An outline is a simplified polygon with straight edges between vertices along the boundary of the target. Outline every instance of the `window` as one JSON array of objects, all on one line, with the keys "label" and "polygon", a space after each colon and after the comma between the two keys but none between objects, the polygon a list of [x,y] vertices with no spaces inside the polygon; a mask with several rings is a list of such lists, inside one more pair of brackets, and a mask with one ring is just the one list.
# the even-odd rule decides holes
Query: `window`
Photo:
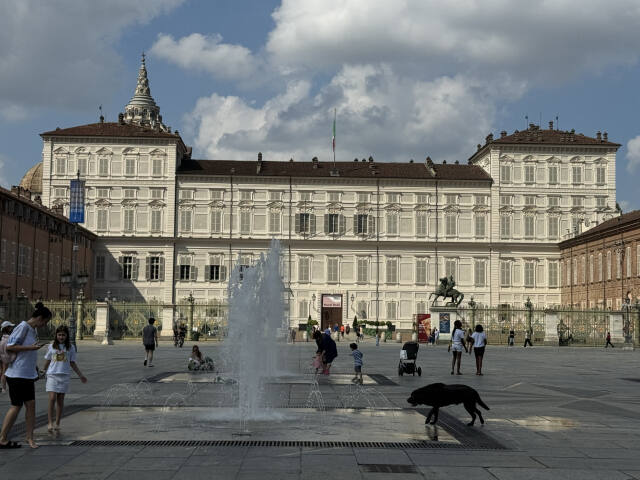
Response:
[{"label": "window", "polygon": [[502,164],[500,167],[500,179],[502,183],[510,183],[511,181],[511,165],[509,164]]},{"label": "window", "polygon": [[422,211],[418,211],[416,214],[416,235],[422,237],[427,236],[427,216],[426,212]]},{"label": "window", "polygon": [[572,196],[572,207],[583,207],[584,202],[584,198],[581,196]]},{"label": "window", "polygon": [[332,203],[339,202],[340,202],[340,192],[328,192],[327,194],[327,198],[328,202],[334,202]]},{"label": "window", "polygon": [[184,281],[189,280],[191,280],[191,265],[189,264],[181,264],[179,267],[179,279]]},{"label": "window", "polygon": [[626,263],[626,276],[628,279],[631,275],[631,247],[626,247],[625,257]]},{"label": "window", "polygon": [[475,236],[478,237],[484,237],[486,234],[486,216],[483,214],[476,214],[475,217]]},{"label": "window", "polygon": [[192,211],[188,209],[184,209],[180,211],[180,232],[191,232],[192,226]]},{"label": "window", "polygon": [[456,260],[454,259],[445,259],[445,275],[448,277],[453,276],[454,280],[455,279],[457,278],[456,267]]},{"label": "window", "polygon": [[[280,201],[282,196],[282,192],[278,191],[269,191],[269,200],[272,201]],[[222,198],[220,195],[220,199]]]},{"label": "window", "polygon": [[99,281],[104,280],[105,278],[105,256],[103,255],[97,255],[96,257],[95,268],[95,279]]},{"label": "window", "polygon": [[98,175],[101,176],[108,176],[109,174],[109,159],[105,157],[100,157],[98,161]]},{"label": "window", "polygon": [[308,283],[310,280],[310,257],[299,257],[298,264],[298,281],[301,283]]},{"label": "window", "polygon": [[500,268],[500,283],[502,287],[511,287],[511,261],[501,261]]},{"label": "window", "polygon": [[601,165],[600,165],[595,168],[596,177],[596,184],[600,185],[604,185],[606,182],[606,167]]},{"label": "window", "polygon": [[370,194],[368,193],[358,193],[357,198],[358,196],[358,203],[368,203]]},{"label": "window", "polygon": [[458,196],[457,195],[447,194],[445,197],[445,201],[446,205],[456,205],[458,200]]},{"label": "window", "polygon": [[589,260],[589,283],[593,283],[594,281],[594,259],[593,255],[590,255]]},{"label": "window", "polygon": [[240,233],[247,234],[251,233],[251,220],[252,214],[251,210],[245,209],[240,211]]},{"label": "window", "polygon": [[304,234],[308,234],[315,233],[315,215],[308,213],[300,213],[296,215],[296,233]]},{"label": "window", "polygon": [[54,188],[54,197],[57,198],[66,198],[67,194],[66,192],[66,188],[62,188],[58,187],[59,188]]},{"label": "window", "polygon": [[573,285],[577,285],[578,281],[578,268],[577,259],[573,257],[572,264],[572,279]]},{"label": "window", "polygon": [[396,284],[398,281],[398,258],[388,258],[386,261],[386,283],[391,284]]},{"label": "window", "polygon": [[124,199],[135,199],[136,197],[136,190],[134,189],[124,189],[124,193],[123,195]]},{"label": "window", "polygon": [[368,232],[368,215],[366,214],[357,214],[355,217],[355,233],[358,234],[367,234]]},{"label": "window", "polygon": [[325,232],[328,234],[338,234],[340,230],[339,226],[340,215],[334,213],[330,214],[325,214]]},{"label": "window", "polygon": [[108,227],[108,210],[104,208],[101,208],[97,210],[97,230],[100,231],[107,231]]},{"label": "window", "polygon": [[18,247],[19,254],[18,258],[17,273],[18,276],[24,276],[26,273],[27,265],[27,249],[25,245],[19,244],[19,249]]},{"label": "window", "polygon": [[558,166],[556,165],[549,165],[548,170],[548,177],[549,175],[548,183],[551,185],[557,185],[558,183]]},{"label": "window", "polygon": [[607,263],[606,267],[607,269],[607,280],[611,280],[612,278],[612,264],[611,251],[608,251],[606,255],[606,259]]},{"label": "window", "polygon": [[222,233],[222,210],[216,208],[211,211],[211,233]]},{"label": "window", "polygon": [[163,172],[163,163],[162,159],[157,158],[153,158],[151,164],[152,162],[152,176],[162,176]]},{"label": "window", "polygon": [[223,276],[224,266],[220,265],[221,261],[218,259],[212,261],[215,262],[208,266],[206,270],[207,280],[211,282],[218,282],[224,280],[225,274]]},{"label": "window", "polygon": [[420,301],[416,303],[416,313],[419,314],[423,314],[427,312],[426,302],[422,301]]},{"label": "window", "polygon": [[397,235],[398,233],[398,214],[395,212],[387,212],[386,218],[387,222],[387,232],[385,232],[389,235]]},{"label": "window", "polygon": [[134,176],[135,174],[135,162],[136,164],[135,158],[129,157],[125,159],[125,175],[128,176]]},{"label": "window", "polygon": [[552,216],[548,218],[548,235],[549,239],[557,239],[559,235],[559,217],[555,216]]},{"label": "window", "polygon": [[339,263],[337,257],[328,257],[327,260],[327,283],[338,283],[339,275]]},{"label": "window", "polygon": [[157,281],[161,280],[160,269],[161,257],[157,256],[152,256],[147,258],[148,271],[147,278],[150,281]]},{"label": "window", "polygon": [[535,183],[535,165],[530,165],[528,164],[524,166],[524,182],[527,184],[531,184]]},{"label": "window", "polygon": [[548,265],[548,277],[549,287],[558,287],[558,277],[559,279],[558,270],[558,262],[556,261],[550,261]]},{"label": "window", "polygon": [[357,283],[368,283],[368,271],[369,259],[366,257],[358,257],[357,262]]},{"label": "window", "polygon": [[81,176],[85,176],[87,173],[87,159],[86,157],[82,157],[77,159],[77,169],[79,173]]},{"label": "window", "polygon": [[535,287],[535,263],[531,261],[526,261],[524,264],[524,287]]},{"label": "window", "polygon": [[130,280],[134,279],[133,276],[133,266],[134,264],[132,256],[122,256],[121,259],[122,278],[126,280]]},{"label": "window", "polygon": [[453,236],[457,235],[457,214],[450,213],[445,215],[445,234],[448,236]]},{"label": "window", "polygon": [[109,189],[107,188],[97,188],[96,191],[96,198],[99,199],[108,199],[109,197]]},{"label": "window", "polygon": [[598,281],[601,282],[602,282],[603,278],[603,258],[602,253],[599,253],[598,256],[598,263],[597,267],[598,275]]},{"label": "window", "polygon": [[397,302],[393,301],[389,301],[391,302],[387,302],[387,319],[390,320],[396,320],[397,318]]},{"label": "window", "polygon": [[511,236],[511,216],[507,215],[502,215],[500,218],[500,235],[501,239],[509,239]]},{"label": "window", "polygon": [[427,282],[427,260],[420,258],[416,260],[416,284],[421,285],[425,285]]},{"label": "window", "polygon": [[533,195],[525,195],[524,198],[524,205],[529,207],[533,206],[534,208],[536,205],[536,197]]},{"label": "window", "polygon": [[66,158],[64,157],[58,157],[56,160],[56,174],[61,175],[65,175],[66,173]]},{"label": "window", "polygon": [[135,215],[135,210],[131,209],[125,209],[124,212],[124,231],[127,232],[133,232],[135,227],[134,223]]},{"label": "window", "polygon": [[398,203],[399,201],[400,195],[397,193],[387,193],[386,196],[387,199],[387,203]]},{"label": "window", "polygon": [[607,197],[596,197],[596,207],[599,208],[605,208],[606,206],[606,201]]},{"label": "window", "polygon": [[572,183],[575,184],[581,184],[582,182],[582,167],[579,165],[574,165],[572,168]]},{"label": "window", "polygon": [[475,260],[474,265],[474,285],[477,287],[482,287],[486,286],[486,260]]},{"label": "window", "polygon": [[193,200],[194,196],[194,191],[192,190],[180,190],[179,196],[180,200]]},{"label": "window", "polygon": [[416,204],[421,205],[428,205],[429,203],[429,195],[425,194],[416,194]]},{"label": "window", "polygon": [[560,201],[560,197],[556,196],[552,196],[548,197],[548,206],[551,207],[559,207]]},{"label": "window", "polygon": [[512,196],[510,195],[501,195],[500,198],[500,206],[503,207],[507,207],[512,205]]},{"label": "window", "polygon": [[532,215],[525,215],[524,218],[524,237],[530,239],[534,237],[535,231],[534,233],[535,227],[535,217]]},{"label": "window", "polygon": [[254,192],[247,190],[243,190],[241,191],[240,192],[240,200],[243,201],[251,201],[252,199],[252,193]]},{"label": "window", "polygon": [[307,202],[311,201],[312,199],[312,192],[307,191],[305,192],[300,192],[300,201]]},{"label": "window", "polygon": [[162,211],[159,209],[152,209],[151,212],[151,232],[160,232],[162,229]]}]

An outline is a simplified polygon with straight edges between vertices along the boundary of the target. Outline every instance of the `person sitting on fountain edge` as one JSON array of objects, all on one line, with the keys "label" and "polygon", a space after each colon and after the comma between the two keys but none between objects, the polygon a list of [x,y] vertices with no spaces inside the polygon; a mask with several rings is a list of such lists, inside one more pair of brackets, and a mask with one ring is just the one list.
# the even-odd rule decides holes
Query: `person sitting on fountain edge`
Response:
[{"label": "person sitting on fountain edge", "polygon": [[193,345],[192,352],[188,365],[188,370],[207,370],[214,371],[214,362],[210,357],[206,357],[202,354],[197,345]]},{"label": "person sitting on fountain edge", "polygon": [[320,347],[322,351],[323,365],[323,375],[329,375],[332,362],[338,356],[336,343],[331,337],[331,335],[326,333],[322,335]]}]

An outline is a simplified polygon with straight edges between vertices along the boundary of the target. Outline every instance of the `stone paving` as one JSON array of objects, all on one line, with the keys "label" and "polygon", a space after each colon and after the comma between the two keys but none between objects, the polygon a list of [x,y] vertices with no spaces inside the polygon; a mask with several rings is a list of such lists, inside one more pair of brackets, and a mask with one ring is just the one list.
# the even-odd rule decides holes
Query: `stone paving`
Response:
[{"label": "stone paving", "polygon": [[[364,372],[370,376],[362,391],[376,400],[352,394],[354,387],[343,380],[353,371],[347,342],[338,343],[339,355],[329,379],[321,379],[318,386],[326,405],[326,412],[303,408],[310,385],[304,380],[315,345],[309,342],[282,346],[282,362],[290,375],[269,386],[270,403],[303,416],[289,417],[293,424],[277,421],[261,430],[259,438],[268,439],[271,427],[273,439],[314,439],[333,442],[371,440],[388,440],[425,441],[424,447],[366,448],[347,443],[343,447],[296,444],[289,446],[253,446],[236,442],[239,446],[222,446],[213,442],[189,446],[153,444],[109,445],[102,440],[146,438],[140,433],[164,412],[168,415],[162,428],[148,429],[156,441],[192,438],[215,441],[222,431],[215,422],[209,439],[203,418],[209,408],[214,420],[223,421],[233,396],[233,388],[204,381],[190,382],[188,376],[174,374],[184,371],[191,343],[180,350],[165,342],[156,350],[155,368],[144,368],[142,346],[133,342],[118,342],[110,347],[87,341],[79,343],[78,363],[90,381],[84,385],[74,378],[66,404],[68,414],[59,437],[50,436],[40,422],[37,433],[40,449],[0,450],[0,478],[35,479],[39,478],[110,479],[218,478],[225,479],[266,478],[466,479],[640,479],[640,397],[636,394],[640,385],[639,352],[595,348],[519,347],[487,346],[484,377],[476,377],[473,357],[463,356],[463,376],[450,376],[450,358],[445,346],[421,347],[418,362],[423,367],[423,377],[396,375],[400,344],[386,343],[377,347],[370,341],[363,343]],[[405,403],[411,390],[436,381],[467,384],[476,388],[491,410],[485,414],[485,426],[462,427],[469,417],[461,405],[442,409],[439,440],[432,443],[434,430],[423,426],[423,415]],[[471,433],[499,442],[504,448],[466,448]],[[201,349],[221,366],[219,343],[200,343]],[[38,416],[46,413],[44,382],[36,383]],[[0,413],[4,414],[8,405],[7,394],[0,396]],[[185,436],[185,432],[200,424],[197,436]],[[75,440],[95,439],[93,444],[71,445]],[[19,423],[12,438],[23,440]],[[121,392],[138,391],[132,398]],[[353,406],[357,415],[344,414]],[[113,384],[126,386],[114,392]],[[385,416],[394,418],[388,425]]]}]

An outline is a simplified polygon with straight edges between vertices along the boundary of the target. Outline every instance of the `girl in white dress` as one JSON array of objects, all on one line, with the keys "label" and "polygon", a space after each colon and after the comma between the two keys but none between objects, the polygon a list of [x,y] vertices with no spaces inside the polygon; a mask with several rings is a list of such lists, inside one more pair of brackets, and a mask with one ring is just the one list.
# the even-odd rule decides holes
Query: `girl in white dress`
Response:
[{"label": "girl in white dress", "polygon": [[457,369],[456,373],[460,375],[462,374],[460,370],[461,359],[463,348],[466,353],[467,347],[464,340],[465,334],[462,328],[462,324],[460,320],[456,320],[454,323],[454,327],[451,336],[451,342],[448,350],[453,352],[453,356],[452,360],[451,373],[453,376],[454,372],[454,368],[457,361]]},{"label": "girl in white dress", "polygon": [[[54,341],[48,347],[45,357],[45,361],[44,368],[47,376],[46,385],[46,390],[49,396],[48,407],[48,429],[50,432],[59,430],[64,404],[64,398],[69,386],[71,373],[71,368],[75,371],[83,383],[87,382],[86,378],[81,372],[76,363],[76,352],[75,347],[71,345],[68,327],[64,325],[60,325],[56,330]],[[54,408],[56,405],[55,425],[53,420],[54,416]]]}]

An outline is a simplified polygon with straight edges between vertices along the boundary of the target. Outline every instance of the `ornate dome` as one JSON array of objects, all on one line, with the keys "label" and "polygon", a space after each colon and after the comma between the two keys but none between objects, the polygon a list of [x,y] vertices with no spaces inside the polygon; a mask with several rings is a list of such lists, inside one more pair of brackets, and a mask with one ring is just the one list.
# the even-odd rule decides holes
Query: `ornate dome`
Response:
[{"label": "ornate dome", "polygon": [[20,187],[28,190],[34,195],[42,195],[42,162],[40,162],[35,165],[29,169],[23,177],[20,183]]}]

